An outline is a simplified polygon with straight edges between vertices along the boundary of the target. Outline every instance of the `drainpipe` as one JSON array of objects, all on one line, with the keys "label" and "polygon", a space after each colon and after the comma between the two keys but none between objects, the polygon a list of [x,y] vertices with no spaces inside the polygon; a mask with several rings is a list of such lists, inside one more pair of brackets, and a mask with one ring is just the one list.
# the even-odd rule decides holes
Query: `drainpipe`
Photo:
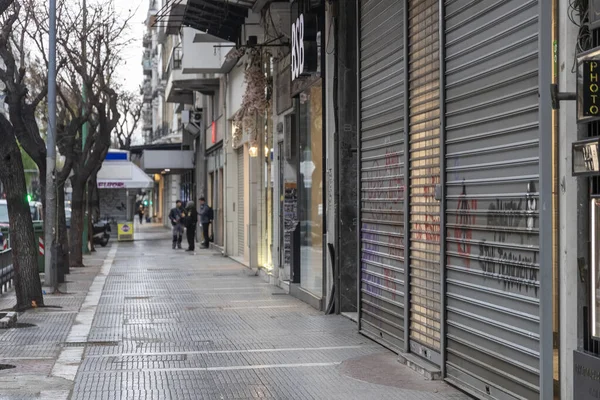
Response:
[{"label": "drainpipe", "polygon": [[[553,295],[553,336],[554,348],[560,341],[560,299],[559,295],[560,291],[559,261],[560,257],[559,250],[560,246],[559,239],[559,175],[559,110],[553,110],[552,115],[552,131],[551,135],[552,139],[552,257]],[[552,39],[553,63],[552,84],[558,84],[558,76],[559,72],[558,61],[559,18],[558,9],[558,0],[552,0]],[[554,362],[554,376],[560,376],[560,362]],[[560,394],[560,386],[555,385],[554,388],[555,392],[554,395]],[[560,385],[560,377],[557,382]]]}]

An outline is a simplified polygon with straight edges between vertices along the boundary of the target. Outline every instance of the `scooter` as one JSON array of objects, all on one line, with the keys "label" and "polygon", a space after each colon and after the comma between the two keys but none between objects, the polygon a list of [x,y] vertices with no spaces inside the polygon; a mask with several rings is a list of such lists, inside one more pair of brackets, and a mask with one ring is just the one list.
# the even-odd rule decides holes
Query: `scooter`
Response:
[{"label": "scooter", "polygon": [[102,247],[106,247],[108,243],[110,238],[110,234],[111,230],[110,225],[107,221],[100,221],[93,224],[93,240],[94,244],[100,245]]}]

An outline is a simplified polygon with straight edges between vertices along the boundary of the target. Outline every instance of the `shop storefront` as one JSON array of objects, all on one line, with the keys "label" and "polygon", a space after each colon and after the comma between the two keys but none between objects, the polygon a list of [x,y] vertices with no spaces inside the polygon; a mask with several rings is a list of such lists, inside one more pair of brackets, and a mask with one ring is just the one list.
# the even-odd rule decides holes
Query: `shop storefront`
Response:
[{"label": "shop storefront", "polygon": [[309,294],[317,301],[309,303],[322,307],[322,300],[325,296],[324,289],[324,215],[325,211],[324,198],[325,188],[323,184],[324,170],[323,120],[324,116],[322,65],[321,58],[321,34],[324,22],[324,6],[320,2],[310,1],[300,1],[292,3],[291,93],[295,100],[296,130],[298,139],[295,144],[298,156],[296,160],[297,180],[297,225],[293,251],[296,255],[291,262],[300,264],[292,267],[294,276],[299,272],[300,277],[293,276],[293,281],[298,284],[302,291]]}]

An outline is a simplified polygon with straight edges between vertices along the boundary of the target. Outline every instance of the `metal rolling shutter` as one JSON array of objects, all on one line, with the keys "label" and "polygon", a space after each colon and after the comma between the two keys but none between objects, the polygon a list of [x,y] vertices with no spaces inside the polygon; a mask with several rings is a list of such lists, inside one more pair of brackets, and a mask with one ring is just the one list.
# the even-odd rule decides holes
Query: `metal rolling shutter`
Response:
[{"label": "metal rolling shutter", "polygon": [[440,158],[439,69],[439,21],[437,0],[409,0],[408,52],[409,86],[410,196],[410,330],[411,350],[437,364],[441,364],[440,349],[441,303],[440,246],[440,203],[435,198],[436,185],[440,184]]},{"label": "metal rolling shutter", "polygon": [[404,183],[404,79],[404,58],[402,22],[403,18],[402,2],[395,0],[360,0],[360,88],[361,157],[360,163],[361,197],[361,241],[360,245],[361,275],[360,327],[363,334],[397,351],[404,350],[404,211],[403,191]]},{"label": "metal rolling shutter", "polygon": [[539,399],[539,291],[538,158],[538,2],[529,0],[477,2],[446,1],[445,9],[446,59],[446,115],[447,205],[446,209],[447,231],[446,303],[447,323],[447,380],[479,398],[508,399]]},{"label": "metal rolling shutter", "polygon": [[238,200],[236,209],[238,217],[238,256],[243,257],[245,252],[245,232],[244,199],[244,190],[245,186],[244,181],[244,148],[240,147],[236,152],[237,156],[238,188]]}]

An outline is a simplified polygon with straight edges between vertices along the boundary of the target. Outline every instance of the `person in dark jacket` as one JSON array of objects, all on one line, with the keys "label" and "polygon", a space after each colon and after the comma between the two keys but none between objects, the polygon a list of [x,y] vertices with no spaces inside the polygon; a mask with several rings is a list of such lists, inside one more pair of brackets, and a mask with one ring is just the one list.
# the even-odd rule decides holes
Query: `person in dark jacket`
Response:
[{"label": "person in dark jacket", "polygon": [[196,227],[198,223],[198,213],[196,209],[193,201],[189,201],[186,206],[185,215],[186,213],[185,222],[185,226],[187,235],[188,245],[188,249],[185,251],[192,252],[195,250],[195,243]]},{"label": "person in dark jacket", "polygon": [[182,248],[181,244],[183,235],[183,219],[185,216],[181,200],[176,200],[176,207],[172,209],[169,214],[169,218],[171,222],[172,226],[173,241],[172,248],[174,249],[176,248],[181,249]]},{"label": "person in dark jacket", "polygon": [[207,205],[204,197],[200,197],[200,209],[199,213],[200,217],[200,222],[202,226],[203,236],[203,241],[202,246],[205,248],[209,248],[209,226],[212,221],[213,217],[213,212],[211,207]]}]

